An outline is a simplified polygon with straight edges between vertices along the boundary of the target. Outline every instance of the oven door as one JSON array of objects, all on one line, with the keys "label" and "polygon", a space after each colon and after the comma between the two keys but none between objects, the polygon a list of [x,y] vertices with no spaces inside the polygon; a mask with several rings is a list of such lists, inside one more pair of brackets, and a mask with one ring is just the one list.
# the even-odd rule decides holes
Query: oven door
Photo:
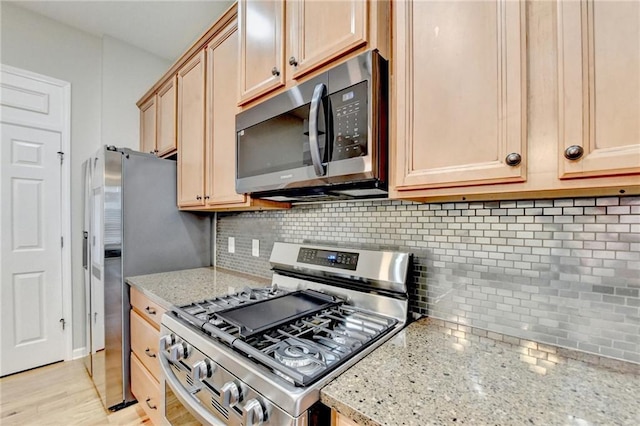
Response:
[{"label": "oven door", "polygon": [[162,410],[165,423],[174,426],[198,426],[202,425],[223,426],[227,426],[228,423],[216,417],[204,407],[194,395],[188,392],[176,377],[172,370],[170,365],[164,354],[160,354],[159,358],[162,372],[161,389],[163,393],[163,405]]}]

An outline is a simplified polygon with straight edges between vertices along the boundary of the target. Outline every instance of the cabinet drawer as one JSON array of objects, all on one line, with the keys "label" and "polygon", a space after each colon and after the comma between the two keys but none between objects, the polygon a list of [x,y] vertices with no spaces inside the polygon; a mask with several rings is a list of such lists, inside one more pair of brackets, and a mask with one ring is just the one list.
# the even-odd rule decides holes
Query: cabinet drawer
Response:
[{"label": "cabinet drawer", "polygon": [[136,312],[132,310],[130,314],[131,346],[132,351],[136,354],[143,364],[152,374],[158,381],[160,377],[160,370],[159,361],[157,357],[159,345],[159,331],[155,328]]},{"label": "cabinet drawer", "polygon": [[154,425],[162,425],[161,412],[161,398],[160,385],[144,367],[135,354],[131,355],[131,389],[133,394],[149,417]]},{"label": "cabinet drawer", "polygon": [[130,297],[130,302],[133,308],[139,312],[141,316],[155,325],[159,330],[161,318],[165,311],[166,310],[159,305],[148,298],[138,290],[131,286]]}]

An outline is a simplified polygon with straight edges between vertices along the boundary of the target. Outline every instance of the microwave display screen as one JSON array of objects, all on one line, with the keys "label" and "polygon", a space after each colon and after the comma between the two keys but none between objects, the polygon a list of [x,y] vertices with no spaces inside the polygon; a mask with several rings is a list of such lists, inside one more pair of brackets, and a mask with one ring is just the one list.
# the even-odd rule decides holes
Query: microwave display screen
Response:
[{"label": "microwave display screen", "polygon": [[368,92],[367,81],[363,81],[355,85],[336,93],[329,95],[332,113],[333,125],[333,147],[331,156],[331,160],[334,161],[356,157],[365,156],[368,154],[367,146],[368,142],[368,104],[367,106]]},{"label": "microwave display screen", "polygon": [[350,100],[353,99],[354,95],[354,92],[352,91],[349,92],[342,95],[342,101],[345,102]]}]

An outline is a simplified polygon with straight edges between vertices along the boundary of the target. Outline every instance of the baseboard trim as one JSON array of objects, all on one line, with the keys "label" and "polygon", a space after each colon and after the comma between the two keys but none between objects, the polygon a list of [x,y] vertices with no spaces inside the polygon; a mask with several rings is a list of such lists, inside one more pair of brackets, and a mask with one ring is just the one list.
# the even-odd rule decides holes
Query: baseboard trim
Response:
[{"label": "baseboard trim", "polygon": [[72,360],[77,360],[75,359],[83,358],[86,354],[86,347],[80,347],[82,348],[77,348],[73,349],[72,356]]}]

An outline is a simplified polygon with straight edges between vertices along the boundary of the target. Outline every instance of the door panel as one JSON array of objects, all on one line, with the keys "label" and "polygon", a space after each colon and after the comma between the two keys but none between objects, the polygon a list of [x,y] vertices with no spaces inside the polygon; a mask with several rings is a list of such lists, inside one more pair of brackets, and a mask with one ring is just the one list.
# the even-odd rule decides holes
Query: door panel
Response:
[{"label": "door panel", "polygon": [[[559,178],[571,178],[627,174],[640,172],[640,58],[640,3],[632,1],[627,2],[597,1],[590,0],[578,2],[558,2],[559,124],[560,153]],[[565,151],[572,146],[581,147],[585,153],[579,158],[574,160],[565,158]]]},{"label": "door panel", "polygon": [[[409,1],[396,3],[395,50],[408,52],[400,61],[395,61],[397,128],[397,189],[434,188],[505,182],[520,182],[526,179],[526,122],[525,33],[524,2],[500,0],[477,2],[433,2]],[[512,153],[520,154],[521,162],[513,166],[507,164],[507,156]]]},{"label": "door panel", "polygon": [[157,154],[161,157],[166,155],[176,150],[176,119],[177,97],[176,85],[177,77],[173,77],[158,90],[157,101]]},{"label": "door panel", "polygon": [[178,73],[178,147],[179,151],[178,160],[178,205],[182,207],[204,205],[205,177],[205,51],[201,51],[198,55],[186,64]]},{"label": "door panel", "polygon": [[281,0],[239,0],[239,27],[241,44],[240,49],[240,102],[243,103],[284,85],[285,81],[284,56],[284,43],[285,35],[284,30],[285,2]]},{"label": "door panel", "polygon": [[1,281],[2,340],[0,375],[9,374],[64,359],[64,332],[60,321],[63,317],[62,308],[60,186],[61,172],[60,161],[57,153],[61,148],[61,133],[1,123],[2,138],[0,159],[2,183],[0,189],[3,207],[0,213],[2,238]]},{"label": "door panel", "polygon": [[241,203],[245,202],[245,195],[237,194],[235,188],[236,166],[236,145],[235,118],[238,109],[236,105],[238,65],[238,32],[234,28],[232,32],[224,34],[212,42],[208,49],[208,72],[209,83],[207,88],[210,101],[209,145],[210,153],[209,165],[208,204]]},{"label": "door panel", "polygon": [[287,18],[290,31],[289,37],[291,46],[290,51],[297,64],[293,69],[293,78],[297,78],[325,64],[331,60],[342,55],[367,43],[367,11],[369,2],[360,0],[341,1],[337,2],[310,0],[287,2]]},{"label": "door panel", "polygon": [[157,118],[156,109],[156,96],[154,95],[144,104],[140,108],[140,132],[141,142],[140,151],[148,153],[155,153],[156,149],[156,122]]}]

